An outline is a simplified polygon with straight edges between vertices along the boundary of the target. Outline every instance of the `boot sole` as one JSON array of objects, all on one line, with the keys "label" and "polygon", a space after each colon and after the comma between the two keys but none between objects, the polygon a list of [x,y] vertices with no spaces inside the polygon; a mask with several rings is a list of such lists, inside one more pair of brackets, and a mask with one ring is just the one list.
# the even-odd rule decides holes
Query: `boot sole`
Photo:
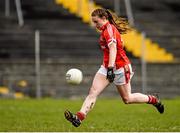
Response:
[{"label": "boot sole", "polygon": [[72,115],[67,109],[64,113],[65,118],[69,121],[72,122]]}]

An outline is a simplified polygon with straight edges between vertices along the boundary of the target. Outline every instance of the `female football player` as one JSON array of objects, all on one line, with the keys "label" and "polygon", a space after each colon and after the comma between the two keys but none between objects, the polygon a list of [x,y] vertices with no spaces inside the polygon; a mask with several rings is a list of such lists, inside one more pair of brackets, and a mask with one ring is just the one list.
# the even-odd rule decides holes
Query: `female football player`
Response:
[{"label": "female football player", "polygon": [[164,113],[164,107],[157,96],[141,94],[142,93],[131,93],[131,84],[130,82],[133,75],[131,64],[123,48],[123,42],[121,38],[121,34],[125,34],[130,28],[126,20],[122,18],[116,17],[118,16],[105,9],[96,9],[91,13],[92,21],[95,26],[101,33],[99,41],[101,48],[103,52],[103,63],[97,72],[95,76],[91,87],[90,88],[89,93],[84,102],[80,110],[75,114],[74,114],[67,110],[64,112],[65,116],[65,118],[69,121],[77,128],[86,117],[88,113],[93,107],[99,94],[108,86],[108,84],[113,82],[115,84],[122,99],[125,104],[142,103],[146,103],[154,105],[160,113]]}]

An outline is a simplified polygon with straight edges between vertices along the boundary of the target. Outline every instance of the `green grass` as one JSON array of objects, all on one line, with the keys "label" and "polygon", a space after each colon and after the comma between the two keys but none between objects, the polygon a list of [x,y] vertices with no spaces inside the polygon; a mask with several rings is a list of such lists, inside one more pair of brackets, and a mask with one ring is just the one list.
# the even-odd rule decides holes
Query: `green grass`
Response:
[{"label": "green grass", "polygon": [[89,114],[86,120],[83,121],[82,125],[78,128],[73,127],[70,123],[65,120],[63,113],[65,109],[69,109],[73,111],[78,111],[83,101],[82,100],[54,99],[43,99],[39,100],[31,99],[18,100],[8,99],[0,99],[0,132],[9,131],[14,131],[18,132],[23,131],[33,131],[52,132],[50,131],[59,132],[65,132],[72,131],[70,132],[93,131],[118,131],[122,132],[129,131],[135,131],[133,132],[143,131],[156,132],[165,131],[169,132],[174,131],[180,131],[180,99],[167,100],[163,100],[166,109],[164,114],[159,114],[152,106],[147,104],[135,105],[126,105],[122,103],[119,99],[98,99],[98,100],[94,108]]}]

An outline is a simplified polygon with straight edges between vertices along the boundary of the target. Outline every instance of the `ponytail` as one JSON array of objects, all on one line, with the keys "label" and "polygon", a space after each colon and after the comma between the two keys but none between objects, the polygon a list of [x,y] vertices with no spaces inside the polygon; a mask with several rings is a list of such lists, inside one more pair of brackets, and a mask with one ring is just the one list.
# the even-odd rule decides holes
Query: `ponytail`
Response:
[{"label": "ponytail", "polygon": [[125,34],[132,29],[130,27],[128,23],[128,22],[125,18],[119,17],[114,13],[113,13],[110,11],[106,9],[97,9],[90,15],[95,16],[99,16],[101,18],[104,16],[110,23],[114,25],[121,34]]},{"label": "ponytail", "polygon": [[125,34],[129,31],[131,30],[131,29],[128,22],[125,18],[119,17],[114,13],[113,13],[106,9],[106,13],[108,14],[108,19],[110,23],[114,25],[121,34]]}]

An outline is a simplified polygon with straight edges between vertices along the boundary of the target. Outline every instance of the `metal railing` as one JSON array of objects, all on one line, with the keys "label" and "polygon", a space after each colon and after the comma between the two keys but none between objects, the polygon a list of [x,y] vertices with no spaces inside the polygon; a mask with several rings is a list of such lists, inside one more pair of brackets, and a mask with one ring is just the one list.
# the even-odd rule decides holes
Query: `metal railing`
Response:
[{"label": "metal railing", "polygon": [[[16,12],[18,21],[18,23],[20,27],[24,25],[24,21],[23,14],[21,6],[21,1],[19,0],[14,0],[16,8]],[[5,17],[9,17],[10,15],[10,0],[5,0],[5,12],[4,10],[5,14]]]}]

